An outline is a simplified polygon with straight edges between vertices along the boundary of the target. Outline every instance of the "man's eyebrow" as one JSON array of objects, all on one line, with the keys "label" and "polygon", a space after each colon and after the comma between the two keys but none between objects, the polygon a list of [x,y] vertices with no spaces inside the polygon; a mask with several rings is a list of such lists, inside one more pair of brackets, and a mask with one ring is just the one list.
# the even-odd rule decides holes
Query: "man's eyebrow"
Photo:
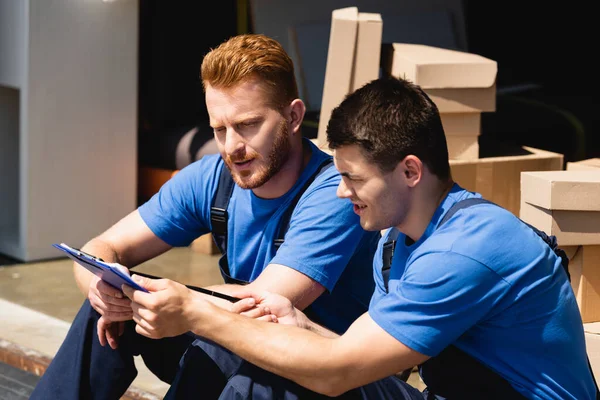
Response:
[{"label": "man's eyebrow", "polygon": [[235,120],[234,123],[238,124],[242,123],[253,122],[257,122],[263,119],[264,119],[262,115],[257,115],[252,114],[244,116],[243,116]]},{"label": "man's eyebrow", "polygon": [[357,176],[352,174],[348,172],[341,172],[340,175],[347,178],[352,179],[356,179],[357,177]]},{"label": "man's eyebrow", "polygon": [[[250,114],[252,115],[243,116],[233,121],[234,124],[238,124],[252,122],[260,122],[265,119],[262,115],[258,115]],[[220,127],[224,124],[220,121],[214,120],[209,120],[209,125],[213,128],[218,127]]]}]

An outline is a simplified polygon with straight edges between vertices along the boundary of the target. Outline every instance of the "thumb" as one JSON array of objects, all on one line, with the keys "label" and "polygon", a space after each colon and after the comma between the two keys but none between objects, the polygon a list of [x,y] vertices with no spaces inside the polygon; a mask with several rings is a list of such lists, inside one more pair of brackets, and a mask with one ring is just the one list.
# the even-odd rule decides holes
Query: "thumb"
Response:
[{"label": "thumb", "polygon": [[154,279],[146,277],[143,277],[134,273],[132,276],[132,280],[142,287],[150,291],[158,291],[164,289],[166,286],[167,279]]},{"label": "thumb", "polygon": [[256,290],[246,286],[242,286],[236,288],[232,295],[240,299],[251,298],[255,300],[257,304],[266,296],[267,292],[260,290]]}]

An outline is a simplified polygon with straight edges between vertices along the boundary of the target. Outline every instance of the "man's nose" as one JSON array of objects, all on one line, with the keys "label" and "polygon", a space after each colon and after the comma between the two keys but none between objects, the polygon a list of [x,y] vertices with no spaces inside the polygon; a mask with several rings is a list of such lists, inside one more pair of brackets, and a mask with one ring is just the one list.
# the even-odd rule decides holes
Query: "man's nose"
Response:
[{"label": "man's nose", "polygon": [[341,179],[337,189],[336,195],[340,198],[350,198],[352,194],[352,191],[348,187],[344,181],[344,179]]},{"label": "man's nose", "polygon": [[245,143],[242,137],[238,133],[235,129],[229,128],[226,133],[224,151],[225,149],[226,154],[231,155],[235,154],[239,152],[244,148]]}]

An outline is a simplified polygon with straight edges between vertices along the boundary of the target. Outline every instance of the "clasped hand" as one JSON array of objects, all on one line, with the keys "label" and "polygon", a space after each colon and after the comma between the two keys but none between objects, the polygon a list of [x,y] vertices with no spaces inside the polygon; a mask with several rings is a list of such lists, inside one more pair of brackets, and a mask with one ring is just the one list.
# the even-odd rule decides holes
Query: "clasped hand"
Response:
[{"label": "clasped hand", "polygon": [[[118,347],[117,338],[123,334],[124,330],[124,321],[132,319],[133,313],[130,299],[124,296],[121,290],[115,288],[94,275],[90,282],[88,293],[88,299],[91,305],[101,316],[97,325],[97,332],[100,343],[103,347],[107,343],[114,349]],[[124,273],[129,275],[129,270],[121,266],[117,267]]]},{"label": "clasped hand", "polygon": [[[149,294],[124,285],[123,292],[130,300],[137,333],[153,339],[176,336],[189,331],[193,331],[196,324],[201,324],[212,316],[213,311],[218,313],[220,309],[202,297],[199,293],[192,291],[181,284],[167,279],[151,279],[138,276],[134,274],[132,278],[141,286],[147,289]],[[243,299],[232,304],[229,311],[260,320],[298,326],[302,326],[304,319],[304,314],[295,308],[288,299],[277,294],[266,292],[256,292],[249,288],[243,287],[235,291],[234,295]]]}]

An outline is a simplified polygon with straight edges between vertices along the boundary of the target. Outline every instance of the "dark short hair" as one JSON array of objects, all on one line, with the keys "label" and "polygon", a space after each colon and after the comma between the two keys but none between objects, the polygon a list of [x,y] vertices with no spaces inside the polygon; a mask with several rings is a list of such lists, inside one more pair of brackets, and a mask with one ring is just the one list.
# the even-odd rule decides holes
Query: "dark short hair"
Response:
[{"label": "dark short hair", "polygon": [[334,149],[347,145],[358,145],[366,159],[375,164],[384,172],[392,171],[407,155],[413,155],[419,158],[433,174],[444,180],[450,178],[447,143],[437,107],[420,87],[406,80],[389,77],[384,77],[370,82],[347,96],[333,111],[327,127],[327,136],[330,148]]}]

